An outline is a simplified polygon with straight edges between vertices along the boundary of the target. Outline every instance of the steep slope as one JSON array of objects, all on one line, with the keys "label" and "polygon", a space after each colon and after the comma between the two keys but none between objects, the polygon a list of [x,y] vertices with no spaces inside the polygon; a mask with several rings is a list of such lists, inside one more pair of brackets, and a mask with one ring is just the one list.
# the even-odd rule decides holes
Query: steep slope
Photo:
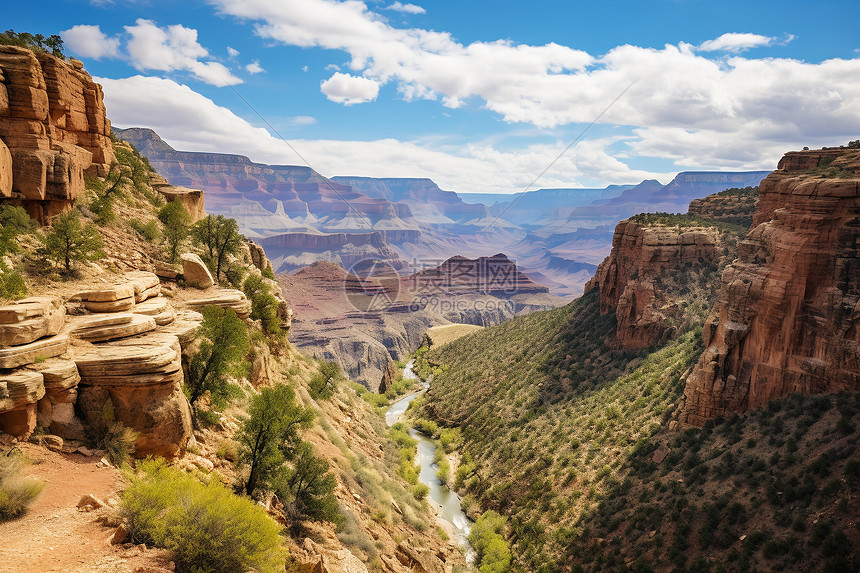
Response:
[{"label": "steep slope", "polygon": [[707,419],[755,408],[795,391],[805,393],[860,390],[860,218],[860,151],[837,148],[787,153],[776,170],[762,182],[754,226],[740,246],[738,259],[723,274],[718,303],[705,325],[704,338],[707,348],[687,383],[683,422],[700,425]]},{"label": "steep slope", "polygon": [[[618,224],[613,250],[584,296],[564,308],[526,316],[467,336],[424,354],[435,376],[420,413],[446,427],[458,427],[464,439],[456,483],[473,514],[492,509],[508,517],[505,534],[515,555],[515,571],[718,570],[721,563],[729,570],[853,570],[858,537],[852,518],[858,485],[857,395],[791,399],[746,419],[738,418],[678,433],[685,384],[703,349],[699,327],[716,298],[715,277],[732,259],[743,230],[732,224],[688,215],[648,214]],[[729,217],[748,218],[755,201],[732,201]],[[851,251],[838,260],[856,264],[857,255]],[[719,204],[726,200],[711,196],[702,203]],[[804,200],[813,214],[824,210]],[[826,167],[847,171],[847,162]],[[860,372],[850,361],[845,370]],[[829,348],[842,348],[838,339]]]}]

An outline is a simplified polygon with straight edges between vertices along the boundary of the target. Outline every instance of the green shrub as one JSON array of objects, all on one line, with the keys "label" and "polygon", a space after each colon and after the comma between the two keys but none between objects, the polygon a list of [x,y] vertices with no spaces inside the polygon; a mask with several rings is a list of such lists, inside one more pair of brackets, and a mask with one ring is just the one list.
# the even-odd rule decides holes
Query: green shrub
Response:
[{"label": "green shrub", "polygon": [[214,404],[222,407],[230,395],[228,376],[241,367],[240,362],[249,349],[249,341],[246,324],[232,310],[214,306],[208,306],[203,309],[203,320],[197,337],[201,340],[198,351],[190,358],[185,384],[186,393],[193,407],[202,394],[208,391]]},{"label": "green shrub", "polygon": [[285,505],[287,516],[295,521],[299,519],[309,519],[315,521],[326,521],[338,523],[342,519],[334,492],[338,481],[329,471],[329,465],[327,461],[316,456],[310,443],[302,441],[297,447],[291,463],[292,467],[283,472],[276,488],[277,493]]},{"label": "green shrub", "polygon": [[314,399],[328,399],[333,395],[337,388],[338,383],[343,377],[339,365],[333,362],[321,362],[317,373],[313,375],[309,383],[309,390]]},{"label": "green shrub", "polygon": [[181,202],[175,201],[166,203],[159,211],[158,216],[159,221],[163,224],[164,232],[164,237],[168,246],[168,254],[170,263],[173,264],[177,262],[180,247],[183,242],[188,236],[191,223],[191,218],[184,206]]},{"label": "green shrub", "polygon": [[154,220],[150,220],[145,223],[137,219],[134,219],[129,222],[130,227],[149,243],[154,243],[160,239],[161,233],[158,223]]},{"label": "green shrub", "polygon": [[285,333],[281,328],[281,322],[278,311],[279,303],[277,299],[272,293],[269,285],[261,276],[251,274],[243,282],[242,289],[252,304],[251,319],[260,320],[263,331],[267,334],[280,337]]},{"label": "green shrub", "polygon": [[23,514],[29,505],[41,492],[44,487],[44,483],[36,478],[21,476],[21,470],[25,464],[21,457],[8,454],[0,458],[0,522],[15,518]]},{"label": "green shrub", "polygon": [[480,516],[472,527],[468,537],[469,541],[477,554],[477,562],[480,573],[504,573],[510,569],[511,553],[507,543],[501,535],[506,519],[494,511],[490,510]]},{"label": "green shrub", "polygon": [[94,261],[106,256],[102,250],[103,243],[98,230],[92,225],[82,223],[80,214],[76,209],[63,212],[53,220],[53,228],[42,237],[43,246],[39,250],[39,254],[58,264],[62,264],[66,273],[71,273],[72,262]]},{"label": "green shrub", "polygon": [[137,472],[128,475],[129,485],[124,492],[119,511],[128,522],[131,536],[135,541],[168,549],[179,573],[211,573],[231,571],[242,572],[252,569],[261,573],[283,572],[286,558],[279,532],[281,528],[250,500],[236,496],[215,481],[205,486],[192,476],[166,466],[163,461],[147,460],[140,463]]}]

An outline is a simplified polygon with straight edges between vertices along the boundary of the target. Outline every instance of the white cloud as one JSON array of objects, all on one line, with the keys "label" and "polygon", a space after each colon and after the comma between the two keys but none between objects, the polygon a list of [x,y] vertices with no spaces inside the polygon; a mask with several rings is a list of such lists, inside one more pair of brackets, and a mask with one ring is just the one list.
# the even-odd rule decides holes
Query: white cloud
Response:
[{"label": "white cloud", "polygon": [[296,116],[289,118],[289,123],[296,125],[314,125],[317,121],[315,117],[309,116]]},{"label": "white cloud", "polygon": [[329,100],[347,105],[351,105],[359,103],[363,103],[375,100],[378,94],[379,88],[379,83],[372,79],[336,72],[333,76],[328,79],[321,82],[321,90]]},{"label": "white cloud", "polygon": [[422,7],[414,4],[408,3],[404,4],[398,1],[387,7],[387,9],[400,12],[412,14],[425,14],[426,10]]},{"label": "white cloud", "polygon": [[[445,189],[467,192],[515,192],[523,190],[565,147],[566,141],[530,146],[524,149],[502,151],[483,141],[460,147],[450,147],[389,139],[372,141],[291,140],[291,144],[308,160],[313,168],[325,175],[362,175],[380,177],[430,177]],[[168,79],[136,76],[122,79],[95,78],[104,86],[105,100],[114,124],[120,127],[150,127],[178,150],[243,154],[255,161],[273,164],[301,164],[300,160],[286,143],[274,137],[264,129],[255,127],[229,110],[185,86]],[[561,187],[576,186],[578,181],[598,180],[613,183],[632,183],[648,178],[670,179],[675,173],[656,173],[632,169],[609,154],[606,149],[615,139],[587,140],[560,159],[546,175],[536,183],[538,187]],[[290,118],[297,124],[310,123],[313,118]]]},{"label": "white cloud", "polygon": [[[698,50],[703,51],[726,51],[734,53],[739,53],[751,48],[769,46],[776,42],[777,38],[750,33],[725,33],[717,38],[710,40],[704,42],[698,46]],[[793,39],[793,36],[788,40]]]},{"label": "white cloud", "polygon": [[125,31],[131,36],[126,45],[126,49],[134,67],[142,71],[148,70],[171,71],[188,71],[198,79],[219,87],[241,83],[241,79],[233,75],[228,68],[219,62],[209,60],[209,51],[197,42],[197,30],[180,25],[172,25],[162,28],[150,20],[138,19],[134,26],[125,26]]},{"label": "white cloud", "polygon": [[260,64],[258,60],[255,60],[245,66],[245,70],[249,73],[253,74],[257,74],[265,71]]},{"label": "white cloud", "polygon": [[227,50],[229,58],[234,59],[241,53],[228,45]]},{"label": "white cloud", "polygon": [[66,46],[74,53],[80,57],[96,59],[107,58],[117,58],[120,54],[120,39],[115,37],[111,38],[105,35],[98,25],[77,25],[60,33]]}]

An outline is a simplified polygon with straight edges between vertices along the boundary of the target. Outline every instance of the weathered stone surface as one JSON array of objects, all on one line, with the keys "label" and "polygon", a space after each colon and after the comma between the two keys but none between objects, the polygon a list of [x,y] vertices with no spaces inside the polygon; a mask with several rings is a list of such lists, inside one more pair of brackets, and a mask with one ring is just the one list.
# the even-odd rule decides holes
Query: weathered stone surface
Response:
[{"label": "weathered stone surface", "polygon": [[16,437],[23,441],[29,439],[36,427],[37,423],[37,404],[31,403],[0,414],[0,431]]},{"label": "weathered stone surface", "polygon": [[178,202],[182,204],[190,216],[192,223],[196,222],[204,218],[206,214],[204,208],[204,192],[198,189],[192,189],[184,187],[178,187],[167,184],[166,181],[162,185],[154,184],[153,187],[169,202]]},{"label": "weathered stone surface", "polygon": [[60,358],[54,358],[35,364],[28,365],[27,369],[39,373],[43,376],[43,380],[46,391],[46,395],[50,395],[53,390],[57,392],[74,388],[80,380],[76,364],[71,360]]},{"label": "weathered stone surface", "polygon": [[100,328],[109,326],[127,324],[131,322],[132,318],[132,314],[126,313],[113,313],[104,315],[78,316],[70,317],[67,330],[74,338],[77,331],[93,328]]},{"label": "weathered stone surface", "polygon": [[624,348],[643,348],[670,338],[684,321],[684,311],[682,290],[686,285],[676,284],[682,272],[688,274],[690,283],[697,282],[698,276],[714,271],[723,254],[723,249],[735,245],[716,227],[699,226],[691,227],[678,227],[638,222],[630,218],[616,225],[611,254],[599,265],[594,277],[585,286],[586,291],[596,287],[600,288],[600,311],[602,315],[615,310],[617,321],[616,342]]},{"label": "weathered stone surface", "polygon": [[0,346],[9,346],[27,344],[44,337],[58,334],[64,325],[65,317],[65,308],[58,297],[32,297],[4,307],[0,307],[0,317],[6,322],[0,325]]},{"label": "weathered stone surface", "polygon": [[213,286],[215,282],[209,269],[199,256],[193,253],[186,253],[181,255],[183,270],[183,276],[186,282],[190,285],[198,288],[205,289]]},{"label": "weathered stone surface", "polygon": [[196,311],[186,310],[182,310],[177,312],[175,320],[168,325],[159,329],[159,332],[174,335],[178,338],[183,351],[194,341],[203,319],[202,315]]},{"label": "weathered stone surface", "polygon": [[139,432],[135,455],[139,457],[150,455],[173,457],[183,452],[191,435],[191,422],[189,405],[181,389],[183,377],[181,362],[181,346],[176,336],[163,333],[151,333],[136,338],[95,345],[80,352],[75,358],[82,379],[79,385],[78,409],[88,424],[98,424],[106,403],[110,399],[116,420]]},{"label": "weathered stone surface", "polygon": [[22,370],[0,376],[0,412],[12,410],[27,404],[35,403],[43,397],[45,393],[43,374],[37,372]]},{"label": "weathered stone surface", "polygon": [[12,46],[0,46],[0,72],[3,76],[3,88],[0,93],[0,138],[8,148],[11,159],[12,192],[23,198],[24,207],[41,225],[49,222],[50,217],[66,208],[85,189],[84,172],[95,165],[97,170],[104,173],[114,157],[110,136],[110,124],[106,117],[101,89],[87,73],[71,64],[45,53],[36,54],[28,49]]},{"label": "weathered stone surface", "polygon": [[74,405],[71,403],[55,403],[51,405],[52,409],[51,421],[49,427],[51,432],[66,439],[77,440],[84,440],[86,437],[86,432],[81,422],[75,414]]},{"label": "weathered stone surface", "polygon": [[0,140],[0,197],[10,197],[12,193],[12,159],[11,154],[8,148],[2,140]]},{"label": "weathered stone surface", "polygon": [[135,298],[133,297],[111,301],[101,302],[85,301],[83,304],[86,309],[92,312],[102,313],[100,312],[111,313],[122,312],[132,310],[135,306]]},{"label": "weathered stone surface", "polygon": [[143,271],[135,271],[124,274],[130,282],[134,290],[135,302],[139,303],[156,296],[160,295],[160,279],[154,273]]},{"label": "weathered stone surface", "polygon": [[404,566],[417,573],[445,573],[445,569],[444,565],[434,552],[426,548],[419,548],[411,547],[403,543],[399,543],[397,548],[396,557]]},{"label": "weathered stone surface", "polygon": [[5,348],[0,348],[0,369],[9,369],[33,363],[40,359],[49,358],[60,355],[66,352],[69,340],[67,334],[62,334],[55,336],[41,339],[25,345]]},{"label": "weathered stone surface", "polygon": [[158,326],[163,326],[171,323],[175,318],[176,314],[174,309],[166,297],[158,296],[135,305],[133,312],[137,314],[152,316]]},{"label": "weathered stone surface", "polygon": [[[740,245],[737,260],[725,270],[717,302],[702,331],[706,348],[686,384],[682,422],[699,425],[709,419],[752,409],[793,392],[806,393],[860,390],[860,181],[860,150],[831,149],[822,151],[791,152],[780,161],[779,168],[760,184],[760,198],[751,231]],[[827,179],[817,167],[838,171],[839,178]]]},{"label": "weathered stone surface", "polygon": [[210,293],[206,297],[187,301],[186,305],[189,309],[196,310],[201,310],[208,306],[217,306],[233,310],[241,318],[246,318],[250,315],[251,309],[251,304],[243,292],[235,289],[219,289]]},{"label": "weathered stone surface", "polygon": [[92,342],[99,342],[130,337],[155,330],[157,326],[153,317],[144,315],[134,314],[128,316],[129,320],[123,323],[110,325],[90,327],[78,327],[73,331],[72,336]]},{"label": "weathered stone surface", "polygon": [[306,538],[294,557],[299,564],[301,573],[368,573],[367,568],[358,558],[347,549],[333,550],[322,547],[308,538]]},{"label": "weathered stone surface", "polygon": [[111,302],[118,301],[130,298],[134,298],[135,294],[135,286],[131,282],[115,285],[96,290],[87,291],[76,294],[71,299],[79,299],[85,302]]}]

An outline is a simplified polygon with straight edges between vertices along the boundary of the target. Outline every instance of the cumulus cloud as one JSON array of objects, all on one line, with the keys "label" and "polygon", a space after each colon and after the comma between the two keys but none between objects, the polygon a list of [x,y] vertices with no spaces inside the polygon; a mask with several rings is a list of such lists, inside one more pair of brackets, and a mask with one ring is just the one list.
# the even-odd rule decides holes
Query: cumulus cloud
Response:
[{"label": "cumulus cloud", "polygon": [[253,74],[257,74],[265,71],[260,64],[258,60],[255,60],[245,66],[245,70],[249,73]]},{"label": "cumulus cloud", "polygon": [[[291,140],[291,144],[309,161],[312,167],[325,175],[356,174],[379,177],[430,177],[444,188],[464,192],[514,192],[523,190],[565,147],[566,142],[558,141],[515,150],[502,150],[487,142],[476,142],[469,145],[450,147],[393,139],[370,141],[308,140]],[[122,79],[95,78],[104,86],[105,100],[115,125],[122,127],[150,127],[176,148],[182,150],[233,153],[249,156],[252,160],[273,164],[302,164],[288,145],[264,129],[256,127],[192,89],[168,79],[135,76]],[[587,140],[560,159],[549,173],[536,184],[543,187],[568,187],[594,180],[614,183],[629,183],[648,178],[670,179],[672,174],[632,169],[611,155],[607,149],[616,139]],[[291,117],[295,124],[312,123],[313,118]]]},{"label": "cumulus cloud", "polygon": [[372,79],[337,72],[328,79],[321,82],[321,90],[329,100],[347,105],[369,102],[375,100],[379,91],[379,83]]},{"label": "cumulus cloud", "polygon": [[759,47],[769,46],[775,43],[778,38],[749,33],[725,33],[717,38],[710,40],[704,42],[698,46],[698,50],[703,51],[725,51],[734,53],[738,53],[752,48]]},{"label": "cumulus cloud", "polygon": [[422,7],[414,4],[408,3],[404,4],[398,1],[388,6],[389,10],[412,14],[425,14],[426,10]]},{"label": "cumulus cloud", "polygon": [[240,53],[239,51],[229,46],[228,45],[227,50],[228,55],[231,59],[235,59]]},{"label": "cumulus cloud", "polygon": [[232,74],[228,68],[219,62],[211,60],[208,50],[197,42],[197,30],[177,24],[161,28],[153,21],[145,19],[138,19],[134,26],[125,26],[125,30],[130,36],[126,48],[132,65],[139,70],[180,71],[187,71],[200,80],[219,87],[238,84],[242,81]]},{"label": "cumulus cloud", "polygon": [[116,37],[109,37],[103,33],[98,25],[77,25],[61,32],[65,46],[69,48],[71,52],[81,57],[94,59],[109,58],[117,58],[120,54],[120,39]]}]

